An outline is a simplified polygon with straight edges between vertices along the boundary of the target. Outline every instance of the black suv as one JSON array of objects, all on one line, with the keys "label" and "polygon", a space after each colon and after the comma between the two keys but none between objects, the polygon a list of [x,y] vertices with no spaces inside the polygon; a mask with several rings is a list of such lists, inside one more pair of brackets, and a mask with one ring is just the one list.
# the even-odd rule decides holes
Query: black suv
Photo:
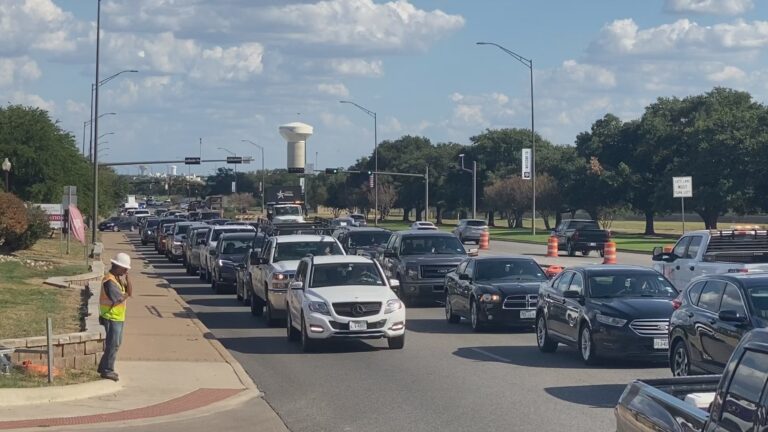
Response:
[{"label": "black suv", "polygon": [[345,226],[334,231],[333,235],[340,243],[348,255],[361,255],[370,257],[375,259],[380,251],[385,247],[392,235],[392,231],[383,228],[371,227],[353,227]]},{"label": "black suv", "polygon": [[679,293],[665,277],[654,270],[645,267],[592,265],[567,269],[549,284],[543,284],[539,293],[536,320],[537,345],[542,352],[555,352],[559,342],[576,347],[586,365],[596,364],[598,357],[621,357],[659,359],[667,360],[669,347],[668,330],[670,317],[673,311],[673,302]]},{"label": "black suv", "polygon": [[694,279],[674,302],[676,309],[670,321],[670,367],[674,376],[685,376],[697,373],[722,373],[724,368],[742,336],[754,328],[764,328],[768,326],[768,274],[722,274],[704,276]]}]

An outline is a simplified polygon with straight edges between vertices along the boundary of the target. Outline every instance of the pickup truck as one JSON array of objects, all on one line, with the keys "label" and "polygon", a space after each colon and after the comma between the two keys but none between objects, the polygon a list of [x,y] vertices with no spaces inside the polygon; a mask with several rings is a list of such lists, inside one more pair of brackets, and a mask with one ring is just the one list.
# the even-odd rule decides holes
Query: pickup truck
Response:
[{"label": "pickup truck", "polygon": [[248,267],[247,296],[253,316],[265,316],[268,326],[276,325],[278,319],[285,313],[286,295],[290,283],[294,276],[300,260],[306,256],[339,255],[346,255],[341,245],[337,240],[330,236],[320,235],[281,235],[268,238],[260,252],[252,251]]},{"label": "pickup truck", "polygon": [[704,275],[727,273],[743,273],[768,270],[768,231],[755,229],[740,229],[736,228],[727,230],[702,230],[688,232],[678,240],[671,252],[664,252],[660,246],[653,250],[653,268],[665,276],[679,289],[684,289],[693,278]]},{"label": "pickup truck", "polygon": [[710,432],[731,432],[768,431],[768,388],[768,330],[758,329],[746,334],[732,355],[722,375],[714,375],[635,381],[626,387],[614,411],[618,432],[693,431]]},{"label": "pickup truck", "polygon": [[595,250],[599,252],[600,256],[604,256],[604,249],[605,245],[610,239],[610,233],[606,230],[601,229],[598,223],[593,220],[584,220],[573,219],[569,220],[563,220],[551,234],[557,237],[558,243],[558,251],[566,251],[569,256],[575,256],[576,252],[580,252],[585,256],[589,255],[590,251]]}]

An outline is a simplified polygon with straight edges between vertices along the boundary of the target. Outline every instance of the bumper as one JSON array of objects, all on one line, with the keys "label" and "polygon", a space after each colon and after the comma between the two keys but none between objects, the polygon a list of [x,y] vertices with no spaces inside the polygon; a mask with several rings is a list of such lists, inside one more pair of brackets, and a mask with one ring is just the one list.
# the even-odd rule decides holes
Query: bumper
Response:
[{"label": "bumper", "polygon": [[408,299],[431,300],[445,300],[445,289],[444,280],[438,279],[433,280],[421,281],[404,281],[403,285],[400,286],[399,290],[401,297]]},{"label": "bumper", "polygon": [[612,328],[608,326],[602,325],[593,329],[593,340],[596,345],[598,354],[602,357],[627,358],[636,358],[651,359],[663,361],[667,361],[669,354],[669,348],[659,349],[654,348],[654,339],[667,339],[665,336],[655,337],[639,336],[631,330],[625,327],[619,328]]},{"label": "bumper", "polygon": [[605,243],[601,242],[574,242],[574,248],[576,251],[589,250],[604,250]]},{"label": "bumper", "polygon": [[286,304],[287,290],[277,290],[269,289],[268,295],[270,306],[273,312],[277,312],[281,314],[286,312]]},{"label": "bumper", "polygon": [[230,267],[222,267],[217,268],[218,279],[220,283],[230,284],[234,285],[237,281],[237,274],[234,268]]},{"label": "bumper", "polygon": [[170,255],[175,258],[181,258],[183,254],[183,249],[180,247],[173,247],[170,251]]},{"label": "bumper", "polygon": [[483,304],[479,309],[478,319],[482,322],[490,325],[524,327],[532,327],[535,323],[536,308],[526,309],[503,309],[500,303],[494,304]]},{"label": "bumper", "polygon": [[[312,339],[378,339],[402,336],[405,332],[405,308],[390,314],[381,314],[357,319],[339,316],[334,313],[330,316],[314,313],[305,314],[309,329],[307,336]],[[349,321],[366,321],[367,330],[349,330]]]},{"label": "bumper", "polygon": [[463,233],[460,233],[460,237],[464,240],[480,240],[481,234],[483,233],[479,232],[467,232]]}]

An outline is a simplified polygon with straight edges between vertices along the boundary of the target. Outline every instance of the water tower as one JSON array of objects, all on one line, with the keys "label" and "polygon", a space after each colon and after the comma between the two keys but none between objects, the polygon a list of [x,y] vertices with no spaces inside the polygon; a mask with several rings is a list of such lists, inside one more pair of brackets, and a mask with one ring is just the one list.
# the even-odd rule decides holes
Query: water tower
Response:
[{"label": "water tower", "polygon": [[307,124],[299,122],[294,122],[279,126],[279,132],[287,142],[287,168],[289,173],[305,173],[306,151],[306,139],[313,134],[313,127]]}]

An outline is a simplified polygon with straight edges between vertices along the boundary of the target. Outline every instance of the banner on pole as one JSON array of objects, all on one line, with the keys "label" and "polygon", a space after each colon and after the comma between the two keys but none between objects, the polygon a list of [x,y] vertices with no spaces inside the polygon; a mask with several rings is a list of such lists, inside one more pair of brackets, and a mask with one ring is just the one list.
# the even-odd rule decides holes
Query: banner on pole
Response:
[{"label": "banner on pole", "polygon": [[532,165],[531,161],[532,157],[532,151],[528,148],[524,148],[522,151],[522,178],[529,181],[532,177],[532,168],[531,170]]},{"label": "banner on pole", "polygon": [[83,244],[87,243],[86,242],[85,231],[85,227],[82,215],[77,207],[73,205],[69,205],[69,223],[70,231],[72,236]]}]

